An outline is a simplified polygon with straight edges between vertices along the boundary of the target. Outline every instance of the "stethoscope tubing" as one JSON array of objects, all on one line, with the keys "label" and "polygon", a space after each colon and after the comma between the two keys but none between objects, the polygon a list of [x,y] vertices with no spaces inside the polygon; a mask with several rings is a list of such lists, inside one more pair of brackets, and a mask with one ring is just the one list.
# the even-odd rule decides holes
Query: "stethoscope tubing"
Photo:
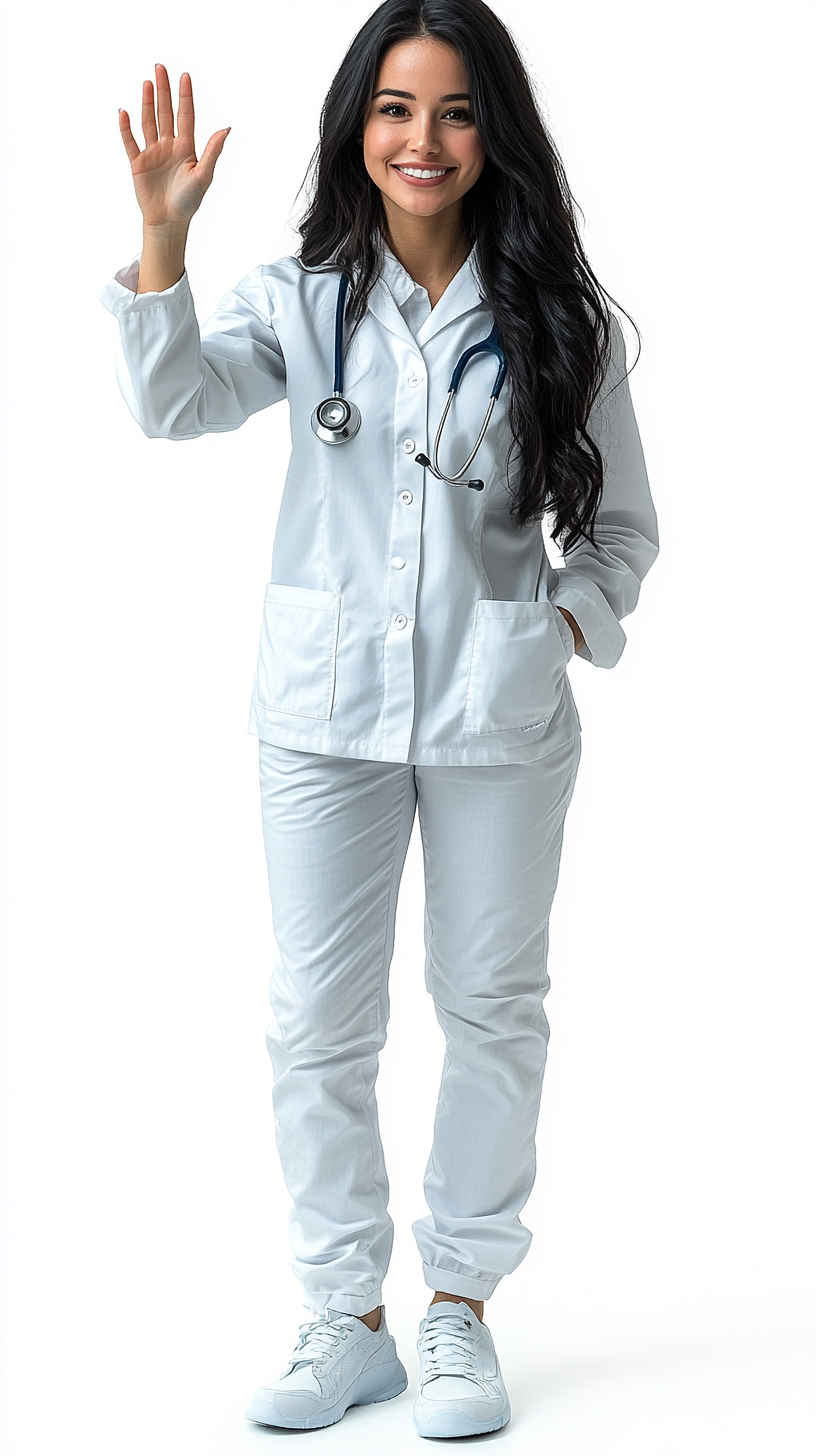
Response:
[{"label": "stethoscope tubing", "polygon": [[335,397],[341,398],[343,394],[344,374],[343,346],[344,340],[344,319],[346,298],[350,282],[348,274],[342,273],[340,277],[335,316],[334,373],[333,390]]}]

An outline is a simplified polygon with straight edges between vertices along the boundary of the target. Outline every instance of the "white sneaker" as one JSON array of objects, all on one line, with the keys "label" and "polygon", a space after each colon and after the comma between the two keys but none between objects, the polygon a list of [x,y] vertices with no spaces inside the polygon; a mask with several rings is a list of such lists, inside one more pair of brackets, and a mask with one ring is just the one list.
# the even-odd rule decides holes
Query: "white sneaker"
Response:
[{"label": "white sneaker", "polygon": [[393,1337],[388,1333],[383,1305],[378,1329],[372,1332],[358,1317],[329,1309],[322,1317],[301,1325],[299,1338],[291,1359],[279,1379],[257,1390],[245,1414],[247,1419],[264,1425],[298,1429],[310,1429],[329,1425],[340,1420],[350,1406],[384,1401],[401,1393],[408,1385],[406,1370],[398,1358]]},{"label": "white sneaker", "polygon": [[510,1421],[511,1409],[489,1330],[465,1302],[440,1301],[432,1305],[427,1316],[422,1320],[417,1348],[420,1360],[420,1386],[414,1409],[414,1428],[422,1437],[457,1437],[479,1434],[499,1429]]}]

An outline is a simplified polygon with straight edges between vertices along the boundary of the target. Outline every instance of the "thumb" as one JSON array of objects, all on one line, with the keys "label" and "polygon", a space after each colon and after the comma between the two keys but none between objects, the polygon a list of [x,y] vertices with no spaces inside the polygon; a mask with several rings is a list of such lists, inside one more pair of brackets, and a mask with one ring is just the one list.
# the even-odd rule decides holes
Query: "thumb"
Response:
[{"label": "thumb", "polygon": [[198,169],[202,175],[202,180],[208,188],[212,180],[215,165],[222,151],[227,136],[231,130],[231,126],[212,135],[206,145],[198,164]]}]

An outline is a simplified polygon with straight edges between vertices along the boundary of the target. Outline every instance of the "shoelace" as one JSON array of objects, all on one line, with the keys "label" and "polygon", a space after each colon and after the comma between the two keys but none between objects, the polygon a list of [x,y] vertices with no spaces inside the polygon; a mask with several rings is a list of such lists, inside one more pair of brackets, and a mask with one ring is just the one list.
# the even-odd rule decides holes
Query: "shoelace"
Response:
[{"label": "shoelace", "polygon": [[418,1344],[418,1351],[423,1360],[423,1369],[428,1377],[439,1375],[460,1375],[469,1376],[475,1374],[476,1368],[470,1322],[460,1315],[446,1314],[435,1317],[421,1332]]},{"label": "shoelace", "polygon": [[290,1360],[291,1368],[296,1368],[298,1364],[310,1361],[320,1365],[330,1355],[341,1341],[346,1339],[354,1328],[354,1317],[335,1314],[325,1314],[318,1319],[301,1325],[297,1344]]}]

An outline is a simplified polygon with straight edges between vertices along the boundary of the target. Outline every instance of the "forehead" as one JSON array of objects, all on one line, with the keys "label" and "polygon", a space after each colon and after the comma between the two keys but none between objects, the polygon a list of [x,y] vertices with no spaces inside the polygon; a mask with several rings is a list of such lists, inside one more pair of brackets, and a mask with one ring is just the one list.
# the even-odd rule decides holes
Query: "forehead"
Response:
[{"label": "forehead", "polygon": [[385,52],[379,67],[374,89],[376,91],[390,84],[419,96],[420,90],[439,94],[456,89],[463,90],[467,88],[467,75],[461,55],[452,45],[434,38],[422,37],[396,43]]}]

